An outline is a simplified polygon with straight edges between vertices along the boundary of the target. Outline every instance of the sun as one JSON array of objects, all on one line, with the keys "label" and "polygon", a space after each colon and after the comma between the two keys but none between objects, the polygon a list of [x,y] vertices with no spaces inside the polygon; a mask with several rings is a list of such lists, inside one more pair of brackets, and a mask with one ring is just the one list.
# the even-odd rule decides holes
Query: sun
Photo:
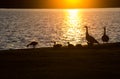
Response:
[{"label": "sun", "polygon": [[63,0],[66,2],[63,2],[67,4],[66,5],[71,7],[78,6],[81,2],[81,0]]},{"label": "sun", "polygon": [[98,6],[100,5],[100,0],[50,0],[46,1],[46,3],[47,5],[45,6],[50,6],[56,8],[88,8]]},{"label": "sun", "polygon": [[94,6],[95,0],[64,0],[64,4],[65,2],[64,7],[66,5],[68,7],[74,7],[72,8],[77,7],[89,7]]},{"label": "sun", "polygon": [[80,0],[65,0],[66,2],[67,3],[73,5],[74,3],[74,5],[80,2]]}]

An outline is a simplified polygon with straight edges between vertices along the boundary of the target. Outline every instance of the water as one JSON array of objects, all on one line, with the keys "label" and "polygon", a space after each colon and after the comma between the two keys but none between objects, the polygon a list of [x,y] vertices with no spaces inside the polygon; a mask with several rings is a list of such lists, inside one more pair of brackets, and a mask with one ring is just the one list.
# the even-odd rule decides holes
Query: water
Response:
[{"label": "water", "polygon": [[110,38],[110,41],[108,42],[119,42],[120,40],[120,8],[113,8],[107,9],[108,8],[104,9],[0,9],[0,49],[17,49],[26,48],[26,45],[32,41],[34,40],[38,42],[39,42],[38,48],[41,47],[50,47],[53,45],[52,41],[57,41],[57,43],[60,43],[66,46],[68,41],[73,44],[86,44],[85,35],[85,30],[84,26],[87,25],[89,28],[89,34],[93,36],[101,43],[102,43],[101,38],[103,34],[103,27],[107,26],[107,34]]}]

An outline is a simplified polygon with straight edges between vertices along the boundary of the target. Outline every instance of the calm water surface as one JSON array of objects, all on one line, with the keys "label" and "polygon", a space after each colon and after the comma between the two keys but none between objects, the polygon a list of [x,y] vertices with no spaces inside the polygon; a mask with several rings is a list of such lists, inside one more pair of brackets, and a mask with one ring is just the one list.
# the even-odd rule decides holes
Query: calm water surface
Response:
[{"label": "calm water surface", "polygon": [[26,45],[32,41],[34,40],[39,42],[38,48],[41,47],[48,47],[53,45],[52,41],[56,41],[66,46],[68,41],[72,44],[86,44],[85,35],[85,30],[84,26],[87,25],[89,28],[89,34],[93,36],[101,43],[102,43],[101,38],[103,34],[103,27],[107,27],[107,33],[110,38],[110,41],[108,42],[120,42],[120,8],[116,8],[110,9],[112,8],[108,9],[0,9],[0,49],[15,49],[26,48]]}]

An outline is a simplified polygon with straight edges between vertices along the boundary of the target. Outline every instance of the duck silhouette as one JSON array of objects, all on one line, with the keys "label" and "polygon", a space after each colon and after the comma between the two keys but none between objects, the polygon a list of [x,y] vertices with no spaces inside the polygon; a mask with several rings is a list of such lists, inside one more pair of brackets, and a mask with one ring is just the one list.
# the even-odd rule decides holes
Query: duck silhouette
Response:
[{"label": "duck silhouette", "polygon": [[75,46],[72,44],[69,43],[71,42],[67,42],[68,46],[68,48],[73,48]]},{"label": "duck silhouette", "polygon": [[33,48],[37,47],[35,46],[38,45],[38,42],[34,41],[33,41],[27,45],[27,47],[32,46]]},{"label": "duck silhouette", "polygon": [[56,48],[61,48],[62,46],[62,44],[57,44],[54,40],[54,44],[53,47]]}]

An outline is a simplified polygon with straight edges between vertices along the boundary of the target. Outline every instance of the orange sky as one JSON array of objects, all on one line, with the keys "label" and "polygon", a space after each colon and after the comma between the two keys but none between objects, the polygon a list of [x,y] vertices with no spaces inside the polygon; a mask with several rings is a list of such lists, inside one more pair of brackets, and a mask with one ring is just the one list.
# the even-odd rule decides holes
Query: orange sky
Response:
[{"label": "orange sky", "polygon": [[118,0],[0,0],[0,7],[7,8],[96,8],[111,7],[120,7],[120,1]]}]

